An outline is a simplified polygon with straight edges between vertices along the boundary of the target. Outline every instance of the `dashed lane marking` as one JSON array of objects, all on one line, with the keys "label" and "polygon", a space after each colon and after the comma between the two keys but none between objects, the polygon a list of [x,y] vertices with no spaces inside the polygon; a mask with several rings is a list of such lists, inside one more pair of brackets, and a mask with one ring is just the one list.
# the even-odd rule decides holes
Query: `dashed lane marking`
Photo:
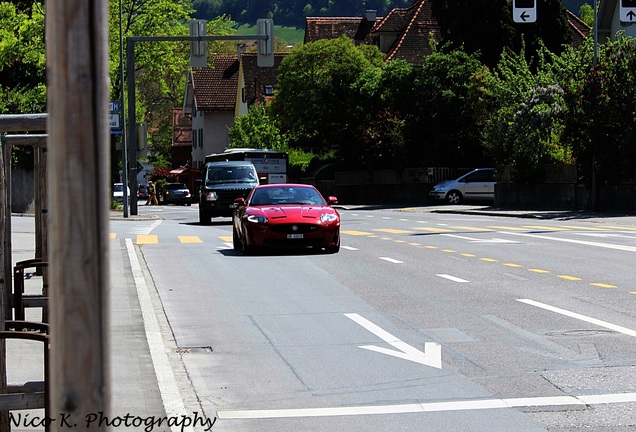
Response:
[{"label": "dashed lane marking", "polygon": [[222,240],[223,242],[227,242],[232,243],[233,241],[233,236],[219,236],[218,238]]},{"label": "dashed lane marking", "polygon": [[136,238],[136,244],[158,244],[158,236],[156,235],[142,234],[138,234]]},{"label": "dashed lane marking", "polygon": [[602,327],[624,334],[629,336],[636,337],[636,330],[631,329],[617,325],[611,323],[587,316],[546,304],[529,299],[517,299],[517,301],[566,316],[596,325]]},{"label": "dashed lane marking", "polygon": [[343,234],[355,236],[367,236],[372,234],[373,233],[363,231],[351,230],[344,230],[340,232]]},{"label": "dashed lane marking", "polygon": [[558,278],[561,278],[566,280],[575,281],[579,281],[583,279],[577,277],[566,275],[557,275]]},{"label": "dashed lane marking", "polygon": [[185,244],[194,243],[203,243],[203,242],[199,237],[195,236],[178,236],[180,242]]},{"label": "dashed lane marking", "polygon": [[399,260],[388,257],[379,257],[379,259],[392,263],[397,264],[403,264],[404,262]]},{"label": "dashed lane marking", "polygon": [[460,283],[467,283],[470,281],[461,278],[446,274],[437,274],[436,276],[449,280]]},{"label": "dashed lane marking", "polygon": [[415,227],[414,230],[429,232],[436,233],[444,233],[453,232],[452,230],[443,228],[422,227],[421,227]]},{"label": "dashed lane marking", "polygon": [[413,232],[414,231],[410,231],[398,229],[385,228],[387,229],[375,229],[372,231],[379,232],[393,234],[412,234]]}]

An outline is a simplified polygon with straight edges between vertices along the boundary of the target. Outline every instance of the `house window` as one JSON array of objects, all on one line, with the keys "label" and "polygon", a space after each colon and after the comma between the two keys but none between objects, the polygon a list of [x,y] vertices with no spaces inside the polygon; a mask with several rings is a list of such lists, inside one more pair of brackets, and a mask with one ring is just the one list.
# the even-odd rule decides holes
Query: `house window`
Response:
[{"label": "house window", "polygon": [[199,129],[198,131],[199,135],[199,147],[202,148],[203,148],[203,129]]},{"label": "house window", "polygon": [[267,86],[264,86],[264,95],[267,96],[272,96],[274,91],[273,86],[269,85],[265,85]]}]

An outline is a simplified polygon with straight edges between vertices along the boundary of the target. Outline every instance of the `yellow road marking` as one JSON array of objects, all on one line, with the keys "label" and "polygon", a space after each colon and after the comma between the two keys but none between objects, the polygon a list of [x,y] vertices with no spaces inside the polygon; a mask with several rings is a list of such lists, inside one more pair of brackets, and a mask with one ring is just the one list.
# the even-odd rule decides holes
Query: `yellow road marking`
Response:
[{"label": "yellow road marking", "polygon": [[546,274],[546,273],[550,273],[550,271],[539,269],[527,269],[532,272]]},{"label": "yellow road marking", "polygon": [[636,228],[634,227],[608,226],[602,226],[599,228],[604,228],[618,230],[629,230],[636,231]]},{"label": "yellow road marking", "polygon": [[448,253],[453,253],[457,252],[455,250],[447,249],[443,249],[440,251]]},{"label": "yellow road marking", "polygon": [[566,228],[553,227],[545,226],[523,226],[526,228],[538,229],[545,230],[558,231],[562,231],[569,230]]},{"label": "yellow road marking", "polygon": [[593,282],[589,284],[592,285],[596,286],[600,288],[619,288],[615,285],[610,285],[598,282]]},{"label": "yellow road marking", "polygon": [[378,238],[378,236],[376,235],[371,234],[367,237],[372,238]]},{"label": "yellow road marking", "polygon": [[137,234],[137,239],[136,243],[139,244],[158,244],[158,236],[156,235],[145,235],[139,234],[138,236]]},{"label": "yellow road marking", "polygon": [[381,240],[393,240],[389,237],[380,237]]},{"label": "yellow road marking", "polygon": [[406,241],[404,240],[394,240],[394,242],[399,243],[406,243]]},{"label": "yellow road marking", "polygon": [[565,275],[557,275],[557,277],[568,280],[575,281],[579,281],[583,279],[577,277]]},{"label": "yellow road marking", "polygon": [[109,238],[111,239],[115,239],[117,238],[117,234],[115,233],[109,233]]},{"label": "yellow road marking", "polygon": [[372,233],[362,231],[352,230],[342,230],[341,233],[354,236],[360,236],[369,235]]},{"label": "yellow road marking", "polygon": [[393,234],[410,234],[413,232],[411,231],[396,229],[386,228],[384,229],[374,229],[373,231],[386,233]]},{"label": "yellow road marking", "polygon": [[[233,237],[231,236],[219,236],[218,238],[222,240],[224,242],[231,242],[233,241]],[[198,237],[194,237],[197,238],[198,240]]]},{"label": "yellow road marking", "polygon": [[409,244],[409,245],[416,246],[421,246],[421,245],[420,243],[412,242],[410,243]]},{"label": "yellow road marking", "polygon": [[438,247],[436,246],[425,246],[425,248],[430,249],[438,249]]},{"label": "yellow road marking", "polygon": [[458,226],[452,226],[451,228],[468,231],[483,232],[488,232],[492,231],[492,230],[485,228],[476,227]]},{"label": "yellow road marking", "polygon": [[590,285],[591,285],[603,288],[617,288],[617,286],[613,285],[606,284],[602,283],[590,283]]},{"label": "yellow road marking", "polygon": [[489,258],[481,258],[482,261],[491,262],[498,262],[498,260]]},{"label": "yellow road marking", "polygon": [[488,226],[487,228],[499,229],[513,231],[526,231],[526,229],[517,227],[503,226]]},{"label": "yellow road marking", "polygon": [[562,228],[564,228],[574,230],[580,230],[599,231],[606,231],[609,229],[605,228],[590,227],[570,226],[562,226]]},{"label": "yellow road marking", "polygon": [[415,230],[430,232],[439,233],[453,232],[452,230],[440,228],[417,227],[416,227],[415,228],[411,228]]},{"label": "yellow road marking", "polygon": [[477,255],[467,253],[463,253],[462,255],[461,253],[461,256],[470,257],[474,257]]},{"label": "yellow road marking", "polygon": [[[199,237],[195,236],[178,236],[179,239],[181,243],[203,243],[201,239]],[[225,239],[221,238],[225,241],[232,241],[232,237],[230,236],[223,236]],[[229,240],[226,239],[230,238],[229,239]]]},{"label": "yellow road marking", "polygon": [[522,265],[511,263],[505,263],[502,265],[515,268],[523,267]]}]

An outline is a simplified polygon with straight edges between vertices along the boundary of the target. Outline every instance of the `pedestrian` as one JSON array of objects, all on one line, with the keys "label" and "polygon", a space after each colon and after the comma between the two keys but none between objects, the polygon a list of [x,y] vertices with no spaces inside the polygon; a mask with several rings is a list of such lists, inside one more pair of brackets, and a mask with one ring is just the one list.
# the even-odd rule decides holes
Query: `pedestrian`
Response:
[{"label": "pedestrian", "polygon": [[152,181],[148,181],[148,198],[146,204],[147,205],[158,205],[158,203],[156,195],[156,190],[154,185]]}]

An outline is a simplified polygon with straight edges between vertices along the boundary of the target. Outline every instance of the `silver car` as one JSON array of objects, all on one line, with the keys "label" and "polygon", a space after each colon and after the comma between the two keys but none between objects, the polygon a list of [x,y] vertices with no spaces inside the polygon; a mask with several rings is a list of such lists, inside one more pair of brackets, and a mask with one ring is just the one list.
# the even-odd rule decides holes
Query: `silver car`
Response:
[{"label": "silver car", "polygon": [[484,200],[494,201],[494,189],[496,182],[496,169],[492,168],[478,168],[454,180],[447,180],[436,184],[429,193],[429,198],[440,200],[444,200],[450,204],[458,204],[465,200]]}]

